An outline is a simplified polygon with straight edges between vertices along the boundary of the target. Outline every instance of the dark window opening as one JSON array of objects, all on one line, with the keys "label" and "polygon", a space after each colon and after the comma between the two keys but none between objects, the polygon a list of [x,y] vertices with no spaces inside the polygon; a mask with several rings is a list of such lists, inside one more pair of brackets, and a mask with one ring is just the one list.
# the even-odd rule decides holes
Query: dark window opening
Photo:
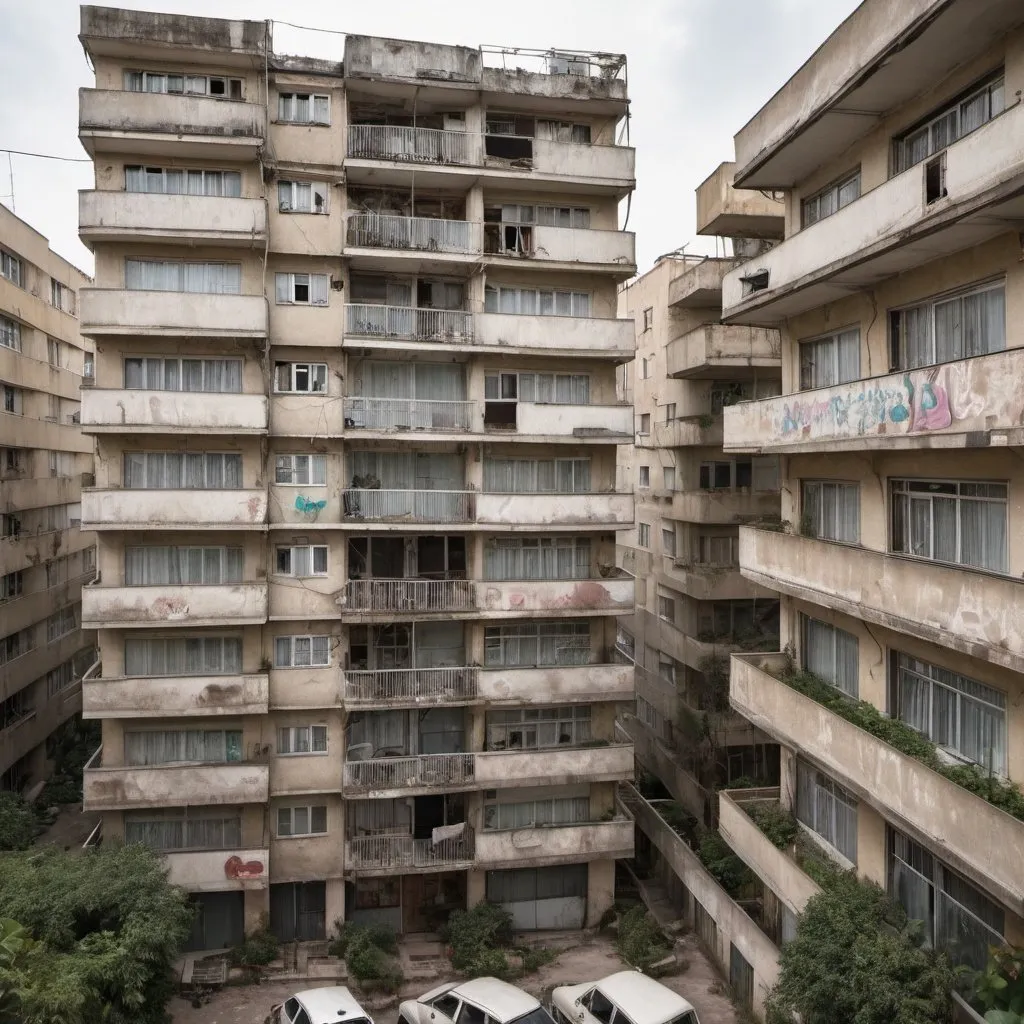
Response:
[{"label": "dark window opening", "polygon": [[946,181],[945,154],[944,152],[927,163],[925,167],[925,181],[926,203],[931,204],[947,195]]}]

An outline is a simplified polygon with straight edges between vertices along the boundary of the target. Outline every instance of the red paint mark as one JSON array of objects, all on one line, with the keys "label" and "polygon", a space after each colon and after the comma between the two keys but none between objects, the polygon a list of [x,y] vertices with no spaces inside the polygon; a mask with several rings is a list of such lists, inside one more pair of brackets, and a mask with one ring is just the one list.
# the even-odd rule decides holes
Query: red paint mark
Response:
[{"label": "red paint mark", "polygon": [[176,598],[162,597],[154,600],[152,610],[154,618],[168,618],[178,615],[187,614],[189,608],[188,601],[184,598]]},{"label": "red paint mark", "polygon": [[248,519],[252,522],[256,522],[262,518],[262,497],[259,495],[254,495],[247,500]]},{"label": "red paint mark", "polygon": [[264,864],[257,860],[246,862],[236,855],[232,855],[225,863],[224,868],[226,879],[252,879],[261,877],[264,873]]}]

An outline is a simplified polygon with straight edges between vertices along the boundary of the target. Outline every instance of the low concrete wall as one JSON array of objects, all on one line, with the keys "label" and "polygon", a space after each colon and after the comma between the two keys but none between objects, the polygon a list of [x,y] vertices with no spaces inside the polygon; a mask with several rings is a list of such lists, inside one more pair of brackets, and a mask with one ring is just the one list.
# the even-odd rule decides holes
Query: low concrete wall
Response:
[{"label": "low concrete wall", "polygon": [[169,677],[86,678],[83,683],[83,717],[92,719],[182,716],[199,716],[268,714],[268,676],[263,674]]}]

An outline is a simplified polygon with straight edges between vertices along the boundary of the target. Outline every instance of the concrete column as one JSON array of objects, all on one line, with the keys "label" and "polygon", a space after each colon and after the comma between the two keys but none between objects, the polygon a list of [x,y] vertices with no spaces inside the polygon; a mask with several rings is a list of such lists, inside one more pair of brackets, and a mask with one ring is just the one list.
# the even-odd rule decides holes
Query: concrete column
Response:
[{"label": "concrete column", "polygon": [[475,868],[467,870],[467,908],[471,908],[476,905],[484,901],[486,896],[486,874],[484,870]]},{"label": "concrete column", "polygon": [[613,904],[615,887],[614,879],[615,863],[613,858],[588,862],[588,885],[586,927],[596,927],[602,916]]},{"label": "concrete column", "polygon": [[325,917],[327,934],[332,935],[336,923],[345,919],[345,890],[344,879],[340,877],[326,879],[326,910]]},{"label": "concrete column", "polygon": [[483,751],[486,737],[485,710],[479,707],[467,708],[467,749],[471,751]]},{"label": "concrete column", "polygon": [[261,918],[265,915],[269,916],[269,886],[262,889],[248,889],[244,891],[244,932],[248,934],[259,929],[261,925]]}]

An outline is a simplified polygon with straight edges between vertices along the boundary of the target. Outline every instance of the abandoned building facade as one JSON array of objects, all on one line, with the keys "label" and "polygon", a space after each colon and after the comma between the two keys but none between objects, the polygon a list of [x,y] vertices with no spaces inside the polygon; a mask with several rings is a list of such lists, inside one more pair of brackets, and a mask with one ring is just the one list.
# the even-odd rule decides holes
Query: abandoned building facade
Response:
[{"label": "abandoned building facade", "polygon": [[274,55],[269,25],[83,7],[81,36],[97,80],[80,94],[80,139],[95,163],[95,187],[80,194],[80,237],[95,251],[96,285],[81,292],[82,331],[97,343],[96,383],[85,395],[81,419],[97,444],[96,486],[83,492],[82,520],[98,533],[98,581],[83,592],[83,618],[97,633],[103,667],[84,682],[84,715],[102,721],[102,746],[85,770],[84,806],[102,813],[103,835],[151,844],[199,905],[192,948],[231,945],[265,913],[280,939],[322,939],[340,919],[383,922],[405,931],[432,931],[450,910],[488,899],[507,906],[522,929],[594,925],[613,900],[615,859],[633,855],[633,824],[616,809],[615,784],[633,777],[633,745],[614,727],[619,703],[633,701],[633,667],[615,658],[616,616],[633,613],[635,579],[615,564],[615,532],[633,524],[633,494],[616,489],[616,446],[632,442],[633,410],[616,396],[616,370],[633,357],[633,325],[616,317],[616,286],[636,272],[633,235],[619,229],[618,204],[634,187],[622,58],[571,52],[506,52],[348,35],[337,62]]},{"label": "abandoned building facade", "polygon": [[46,239],[4,206],[0,206],[0,388],[4,405],[0,419],[0,749],[0,790],[37,795],[51,768],[55,732],[81,709],[81,679],[95,660],[92,638],[81,630],[81,585],[95,575],[95,538],[80,529],[81,486],[92,484],[92,446],[79,427],[80,387],[90,382],[93,371],[91,342],[80,337],[76,306],[87,276],[50,250]]}]

